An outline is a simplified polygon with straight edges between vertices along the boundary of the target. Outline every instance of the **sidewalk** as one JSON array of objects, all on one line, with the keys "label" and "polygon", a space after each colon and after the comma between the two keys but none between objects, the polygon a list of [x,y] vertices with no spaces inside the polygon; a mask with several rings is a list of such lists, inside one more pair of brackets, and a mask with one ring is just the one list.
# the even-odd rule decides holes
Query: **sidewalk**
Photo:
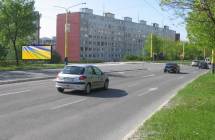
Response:
[{"label": "sidewalk", "polygon": [[35,70],[19,71],[3,71],[1,72],[0,70],[0,85],[7,84],[23,82],[30,81],[43,80],[47,79],[51,79],[55,78],[58,72],[60,72],[60,69],[45,69],[43,70]]}]

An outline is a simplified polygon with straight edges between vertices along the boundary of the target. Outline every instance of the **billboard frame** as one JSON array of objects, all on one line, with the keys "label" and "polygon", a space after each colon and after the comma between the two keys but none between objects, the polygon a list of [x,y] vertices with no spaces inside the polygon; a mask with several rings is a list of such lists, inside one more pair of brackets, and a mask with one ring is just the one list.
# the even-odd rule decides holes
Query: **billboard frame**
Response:
[{"label": "billboard frame", "polygon": [[45,44],[32,44],[30,45],[25,45],[26,46],[50,46],[51,48],[50,52],[51,54],[51,58],[49,59],[23,59],[22,56],[22,48],[25,46],[23,45],[21,49],[21,60],[24,61],[51,61],[52,59],[53,49],[53,45]]}]

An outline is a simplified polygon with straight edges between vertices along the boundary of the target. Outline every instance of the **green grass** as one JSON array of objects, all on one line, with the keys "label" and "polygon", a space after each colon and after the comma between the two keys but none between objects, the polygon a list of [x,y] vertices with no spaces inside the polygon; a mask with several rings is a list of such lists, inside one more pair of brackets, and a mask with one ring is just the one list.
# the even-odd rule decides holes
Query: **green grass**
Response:
[{"label": "green grass", "polygon": [[159,112],[152,116],[152,118],[145,122],[145,124],[139,128],[139,129],[131,139],[140,140],[142,139],[147,140],[215,140],[215,75],[209,74],[205,74],[207,75],[202,76],[189,85],[178,93],[179,94],[175,97],[162,109]]},{"label": "green grass", "polygon": [[8,71],[23,70],[32,70],[47,69],[52,69],[63,68],[64,66],[64,64],[21,64],[17,66],[15,64],[13,65],[8,65],[0,66],[0,71]]}]

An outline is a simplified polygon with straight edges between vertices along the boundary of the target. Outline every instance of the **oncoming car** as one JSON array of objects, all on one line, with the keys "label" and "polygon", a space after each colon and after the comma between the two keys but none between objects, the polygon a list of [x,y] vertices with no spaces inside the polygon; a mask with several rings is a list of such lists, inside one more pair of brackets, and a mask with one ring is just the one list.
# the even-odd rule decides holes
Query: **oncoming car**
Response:
[{"label": "oncoming car", "polygon": [[107,90],[109,85],[109,80],[108,76],[97,67],[92,65],[68,65],[64,67],[64,69],[57,75],[56,82],[56,87],[59,92],[64,92],[65,89],[71,89],[76,90],[85,91],[86,94],[89,94],[91,91],[91,89],[101,88],[105,88],[103,89]]},{"label": "oncoming car", "polygon": [[164,68],[164,72],[166,73],[167,72],[180,73],[180,66],[176,63],[166,63],[165,67]]},{"label": "oncoming car", "polygon": [[198,60],[193,60],[191,64],[191,66],[196,66],[197,67],[199,65],[200,61]]}]

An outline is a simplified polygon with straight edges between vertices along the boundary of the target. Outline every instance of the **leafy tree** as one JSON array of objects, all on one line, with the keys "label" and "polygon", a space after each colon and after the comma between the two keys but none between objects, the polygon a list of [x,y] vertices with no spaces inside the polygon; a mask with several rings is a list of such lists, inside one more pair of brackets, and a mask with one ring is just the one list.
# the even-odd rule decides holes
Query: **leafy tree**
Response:
[{"label": "leafy tree", "polygon": [[1,1],[0,2],[0,34],[5,37],[3,41],[7,41],[9,46],[13,48],[15,53],[16,63],[18,66],[19,62],[19,55],[18,50],[19,50],[17,42],[19,42],[24,39],[28,37],[33,35],[33,34],[36,30],[36,26],[35,22],[37,18],[37,12],[35,12],[34,5],[34,0],[3,0]]},{"label": "leafy tree", "polygon": [[0,61],[3,60],[5,60],[6,57],[8,52],[6,48],[2,46],[4,45],[0,44]]},{"label": "leafy tree", "polygon": [[[191,42],[200,48],[215,49],[215,0],[161,0],[161,5],[164,7],[174,9],[177,15],[184,18],[187,23],[187,26],[188,36]],[[214,65],[213,67],[213,74],[214,72]]]},{"label": "leafy tree", "polygon": [[[165,39],[161,37],[154,35],[152,37],[153,53],[157,55],[157,59],[159,59],[174,60],[179,59],[180,51],[180,47],[182,46],[180,46],[176,44],[178,43],[173,40]],[[145,56],[145,59],[150,60],[151,46],[151,35],[148,35],[145,42],[144,52]]]},{"label": "leafy tree", "polygon": [[[194,11],[198,11],[200,13],[205,14],[207,20],[205,21],[209,21],[213,23],[213,26],[215,26],[215,1],[213,0],[161,0],[161,6],[164,8],[168,8],[173,9],[178,16],[182,17],[186,17],[189,12]],[[194,18],[193,19],[194,21],[199,22],[199,21],[201,22],[202,21]]]}]

